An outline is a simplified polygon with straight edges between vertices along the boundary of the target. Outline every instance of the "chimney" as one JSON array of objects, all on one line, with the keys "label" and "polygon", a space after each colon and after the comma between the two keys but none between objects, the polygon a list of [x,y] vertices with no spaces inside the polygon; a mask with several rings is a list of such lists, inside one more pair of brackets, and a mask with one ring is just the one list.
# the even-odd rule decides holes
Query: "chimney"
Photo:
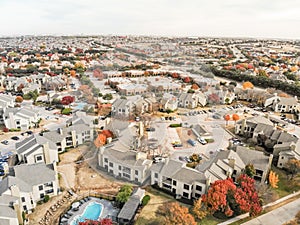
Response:
[{"label": "chimney", "polygon": [[229,158],[228,159],[229,163],[228,163],[230,167],[234,169],[235,163],[235,158],[231,157]]}]

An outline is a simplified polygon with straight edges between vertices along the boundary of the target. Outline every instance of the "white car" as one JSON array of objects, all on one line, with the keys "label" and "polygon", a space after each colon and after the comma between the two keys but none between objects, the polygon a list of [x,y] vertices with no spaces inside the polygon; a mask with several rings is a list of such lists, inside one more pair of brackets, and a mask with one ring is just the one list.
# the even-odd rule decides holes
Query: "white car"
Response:
[{"label": "white car", "polygon": [[207,141],[202,137],[198,137],[197,140],[203,145],[207,144]]}]

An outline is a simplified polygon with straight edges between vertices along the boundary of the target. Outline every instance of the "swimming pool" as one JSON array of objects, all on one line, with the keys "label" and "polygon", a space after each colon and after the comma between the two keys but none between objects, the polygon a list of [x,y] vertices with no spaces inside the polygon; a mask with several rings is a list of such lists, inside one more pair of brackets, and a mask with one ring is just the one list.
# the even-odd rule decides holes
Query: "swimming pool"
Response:
[{"label": "swimming pool", "polygon": [[94,202],[90,202],[86,207],[83,213],[84,214],[78,215],[72,220],[71,225],[78,225],[79,222],[83,222],[86,220],[98,220],[98,219],[101,215],[103,207],[104,206],[100,203]]},{"label": "swimming pool", "polygon": [[74,103],[73,109],[74,108],[75,109],[82,110],[85,108],[83,107],[87,105],[87,103],[83,102],[78,102]]}]

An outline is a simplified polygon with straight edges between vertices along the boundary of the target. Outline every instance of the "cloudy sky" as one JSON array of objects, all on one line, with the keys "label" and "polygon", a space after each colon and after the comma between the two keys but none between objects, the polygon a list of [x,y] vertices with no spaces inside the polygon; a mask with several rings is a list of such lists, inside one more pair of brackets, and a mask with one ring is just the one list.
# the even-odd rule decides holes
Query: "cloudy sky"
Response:
[{"label": "cloudy sky", "polygon": [[0,0],[0,36],[32,34],[36,35],[61,34],[67,35],[80,34],[117,34],[121,35],[130,34],[134,35],[138,34],[145,35],[198,36],[235,37],[260,37],[283,38],[293,38],[300,39],[300,0],[294,0],[146,0],[25,0]]}]

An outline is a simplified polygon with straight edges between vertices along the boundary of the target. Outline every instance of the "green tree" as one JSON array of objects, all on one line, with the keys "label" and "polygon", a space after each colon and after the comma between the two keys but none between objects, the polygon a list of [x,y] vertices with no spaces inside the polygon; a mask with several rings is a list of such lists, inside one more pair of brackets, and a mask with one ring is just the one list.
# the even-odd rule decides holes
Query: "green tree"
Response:
[{"label": "green tree", "polygon": [[119,203],[123,203],[127,202],[132,193],[133,189],[132,185],[126,184],[122,186],[116,197],[116,199]]},{"label": "green tree", "polygon": [[247,164],[245,167],[244,172],[245,174],[252,178],[253,178],[256,173],[255,169],[253,165],[254,164]]}]

